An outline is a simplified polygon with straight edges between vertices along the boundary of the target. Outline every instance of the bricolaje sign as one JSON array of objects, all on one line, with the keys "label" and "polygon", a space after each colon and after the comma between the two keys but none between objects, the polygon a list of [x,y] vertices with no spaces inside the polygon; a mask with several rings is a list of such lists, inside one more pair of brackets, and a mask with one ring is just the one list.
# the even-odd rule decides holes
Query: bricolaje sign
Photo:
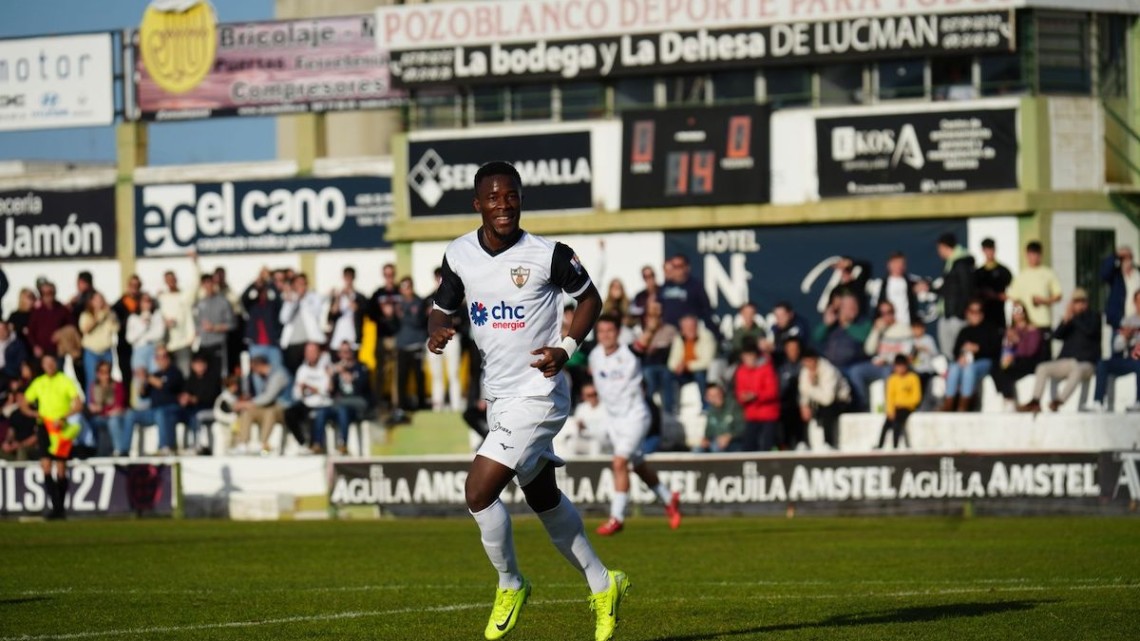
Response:
[{"label": "bricolaje sign", "polygon": [[820,197],[916,193],[939,193],[1018,188],[1018,144],[1015,109],[999,109],[887,114],[855,117],[821,118],[816,121],[819,187]]},{"label": "bricolaje sign", "polygon": [[756,203],[769,201],[769,113],[764,106],[745,105],[732,107],[681,108],[668,110],[625,111],[622,116],[623,126],[622,208],[637,208]]},{"label": "bricolaje sign", "polygon": [[389,177],[352,177],[346,178],[148,185],[136,187],[136,256],[184,256],[192,248],[199,254],[246,253],[336,249],[364,249],[386,246],[385,231],[392,214],[391,182]]},{"label": "bricolaje sign", "polygon": [[[817,503],[847,506],[897,504],[908,502],[1028,499],[1062,499],[1095,505],[1102,490],[1098,482],[1098,453],[1077,454],[966,454],[947,456],[918,455],[842,457],[780,456],[655,456],[652,461],[663,483],[681,495],[682,502],[708,513],[739,511],[742,507],[799,503]],[[397,514],[460,511],[465,505],[464,487],[469,460],[419,462],[404,460],[334,463],[330,500],[334,506],[375,505]],[[581,509],[606,510],[615,490],[610,460],[599,457],[572,461],[558,471],[560,489]],[[631,502],[649,504],[655,500],[653,491],[637,483],[630,491]],[[525,500],[518,488],[511,485],[501,498],[508,503],[523,504]]]},{"label": "bricolaje sign", "polygon": [[511,82],[584,79],[653,73],[671,73],[773,64],[791,64],[899,56],[930,56],[1011,50],[1014,44],[1012,14],[1008,10],[975,13],[861,17],[815,22],[808,21],[716,29],[671,30],[652,33],[628,33],[568,40],[536,40],[517,42],[492,42],[473,46],[458,40],[453,47],[392,51],[390,68],[395,84],[408,85],[499,83],[509,78]]},{"label": "bricolaje sign", "polygon": [[[173,494],[172,465],[133,464],[127,465],[76,463],[68,466],[69,486],[66,504],[71,515],[118,515],[146,513],[150,514],[171,515],[173,506]],[[44,474],[38,463],[30,464],[15,463],[0,467],[0,515],[9,516],[40,515],[51,505],[43,484]]]},{"label": "bricolaje sign", "polygon": [[73,191],[22,190],[0,192],[0,262],[13,261],[108,257],[116,256],[115,192],[113,187]]},{"label": "bricolaje sign", "polygon": [[591,134],[588,130],[564,133],[477,137],[416,141],[410,141],[408,156],[410,167],[407,178],[411,216],[473,214],[474,176],[480,165],[492,160],[504,160],[512,163],[519,172],[522,180],[524,212],[590,209],[593,203],[593,173],[591,165]]}]

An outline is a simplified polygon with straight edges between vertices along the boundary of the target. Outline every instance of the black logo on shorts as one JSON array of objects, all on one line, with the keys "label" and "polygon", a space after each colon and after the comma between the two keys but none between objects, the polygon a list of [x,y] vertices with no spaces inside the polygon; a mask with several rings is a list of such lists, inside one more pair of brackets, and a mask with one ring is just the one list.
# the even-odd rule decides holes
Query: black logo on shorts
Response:
[{"label": "black logo on shorts", "polygon": [[499,443],[504,450],[511,449],[513,449],[513,446],[508,445],[504,443]]}]

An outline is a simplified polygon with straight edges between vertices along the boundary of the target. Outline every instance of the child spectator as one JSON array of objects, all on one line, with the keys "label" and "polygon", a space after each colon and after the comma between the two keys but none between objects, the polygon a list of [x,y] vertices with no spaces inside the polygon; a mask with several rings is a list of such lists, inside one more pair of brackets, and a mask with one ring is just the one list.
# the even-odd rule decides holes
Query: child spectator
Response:
[{"label": "child spectator", "polygon": [[899,449],[901,440],[905,440],[908,447],[912,445],[906,432],[906,424],[909,417],[919,406],[922,400],[922,384],[917,374],[911,370],[907,356],[899,354],[894,359],[892,374],[888,377],[886,387],[886,417],[876,449],[883,448],[888,431],[894,431],[894,449]]},{"label": "child spectator", "polygon": [[741,448],[746,451],[771,451],[777,442],[779,426],[780,402],[778,380],[770,358],[761,356],[756,345],[745,344],[740,352],[741,362],[735,373],[735,396],[741,406],[745,422]]}]

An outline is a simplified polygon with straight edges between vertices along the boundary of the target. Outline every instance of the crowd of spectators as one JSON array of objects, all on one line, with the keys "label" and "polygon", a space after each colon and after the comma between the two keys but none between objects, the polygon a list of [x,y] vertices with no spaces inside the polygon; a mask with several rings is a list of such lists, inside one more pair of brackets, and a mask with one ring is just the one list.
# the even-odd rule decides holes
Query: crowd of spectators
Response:
[{"label": "crowd of spectators", "polygon": [[[1031,241],[1025,248],[1025,266],[1016,276],[997,260],[994,240],[982,241],[982,260],[978,263],[952,234],[943,234],[934,249],[944,269],[928,277],[909,273],[904,253],[889,255],[882,278],[874,278],[874,265],[855,257],[835,259],[822,313],[809,320],[785,301],[765,310],[747,301],[729,322],[715,318],[704,289],[692,276],[688,260],[682,254],[668,258],[660,283],[652,266],[641,268],[644,288],[629,300],[620,281],[609,282],[603,309],[624,319],[623,340],[641,357],[647,398],[654,400],[666,422],[677,416],[685,385],[696,384],[706,431],[695,449],[708,452],[807,448],[807,425],[816,422],[828,447],[837,447],[839,417],[845,412],[880,412],[886,416],[880,447],[892,433],[896,447],[907,442],[906,419],[915,411],[979,412],[985,379],[990,376],[1008,411],[1040,412],[1046,388],[1055,383],[1048,408],[1055,412],[1096,374],[1094,403],[1081,410],[1102,411],[1112,377],[1140,373],[1140,280],[1130,248],[1122,247],[1104,260],[1101,276],[1108,295],[1103,315],[1091,310],[1089,292],[1077,287],[1066,296],[1054,271],[1042,262],[1042,245]],[[1017,399],[1017,381],[1033,374],[1036,383],[1031,398]],[[1105,324],[1112,330],[1111,351],[1102,355],[1101,328]],[[590,390],[588,372],[579,371],[572,378],[584,390]],[[1053,305],[1065,300],[1064,313],[1055,323]],[[872,385],[883,382],[883,395],[873,403]]]},{"label": "crowd of spectators", "polygon": [[[1041,412],[1050,382],[1058,383],[1046,403],[1054,412],[1096,375],[1093,410],[1105,404],[1111,377],[1140,374],[1140,278],[1131,249],[1122,247],[1104,259],[1101,275],[1107,296],[1103,314],[1092,310],[1089,292],[1077,287],[1066,295],[1035,241],[1025,247],[1025,264],[1016,277],[996,260],[993,240],[983,241],[981,265],[948,233],[934,247],[944,267],[938,275],[913,275],[902,252],[888,256],[882,278],[873,278],[875,265],[852,256],[835,259],[822,313],[808,315],[784,301],[764,310],[755,302],[745,302],[729,322],[718,317],[684,254],[667,258],[660,281],[652,265],[641,269],[642,289],[631,296],[618,278],[606,283],[603,312],[621,319],[619,337],[640,357],[646,394],[655,416],[652,440],[672,449],[686,446],[663,437],[663,426],[675,423],[685,401],[704,417],[705,435],[694,445],[703,452],[807,448],[809,423],[820,425],[826,444],[837,447],[839,416],[849,411],[884,413],[883,443],[892,432],[896,445],[906,440],[906,418],[915,410],[978,411],[984,381],[989,376],[1010,410]],[[34,417],[20,410],[20,397],[38,373],[42,356],[55,355],[77,381],[85,399],[79,450],[90,454],[128,456],[139,428],[156,427],[159,453],[228,451],[267,454],[277,425],[308,452],[346,451],[351,425],[376,416],[396,425],[421,409],[461,411],[474,430],[486,430],[479,390],[479,356],[467,340],[455,341],[443,355],[429,355],[424,347],[431,300],[417,297],[411,278],[398,279],[394,264],[382,267],[383,284],[368,297],[355,288],[356,270],[345,267],[341,284],[325,295],[310,288],[306,274],[264,268],[243,291],[232,288],[222,267],[204,274],[184,290],[174,272],[165,272],[160,285],[131,276],[122,297],[112,304],[99,291],[91,272],[79,272],[73,298],[57,301],[55,284],[43,279],[18,291],[16,308],[0,326],[0,428],[5,456],[27,456],[34,448]],[[589,344],[566,365],[581,403],[564,439],[573,450],[596,452],[604,440],[589,431],[590,411],[598,407],[586,363]],[[1036,380],[1031,397],[1018,399],[1017,381],[1032,374]],[[232,427],[226,443],[215,443],[210,426],[219,423]],[[361,354],[366,322],[375,327],[375,347]],[[1111,349],[1102,355],[1102,325],[1108,325]],[[467,364],[468,390],[461,389],[460,362]],[[871,387],[881,380],[885,395],[875,402]],[[1062,317],[1054,320],[1054,304],[1066,300]],[[332,446],[327,442],[326,427],[335,427]],[[10,285],[0,269],[0,291]],[[691,383],[698,394],[681,393]]]},{"label": "crowd of spectators", "polygon": [[[227,450],[237,453],[269,453],[272,433],[280,425],[306,452],[347,451],[350,426],[374,417],[404,423],[411,411],[444,406],[443,376],[434,376],[431,405],[424,389],[424,363],[428,302],[415,295],[410,277],[397,282],[395,265],[383,266],[384,284],[369,297],[355,289],[355,269],[344,268],[342,285],[323,295],[310,288],[306,274],[287,269],[263,269],[244,290],[232,289],[223,267],[200,275],[191,288],[183,288],[173,270],[162,274],[162,283],[145,283],[136,275],[129,277],[123,296],[111,305],[98,290],[91,272],[78,273],[75,296],[65,302],[57,300],[55,284],[43,278],[18,292],[17,307],[0,326],[0,439],[5,457],[35,458],[34,416],[19,409],[22,394],[39,374],[43,355],[56,356],[82,392],[86,404],[75,420],[83,425],[77,452],[81,455],[129,456],[140,428],[156,427],[159,455]],[[457,352],[446,356],[451,408],[461,408]],[[359,359],[366,317],[375,328],[376,339],[370,360],[378,365],[371,369]],[[232,433],[225,443],[214,443],[212,425],[229,425]],[[326,427],[335,427],[335,444],[327,445]],[[0,276],[4,291],[8,288],[7,276]],[[259,441],[250,442],[257,425]],[[406,382],[416,381],[414,393]]]}]

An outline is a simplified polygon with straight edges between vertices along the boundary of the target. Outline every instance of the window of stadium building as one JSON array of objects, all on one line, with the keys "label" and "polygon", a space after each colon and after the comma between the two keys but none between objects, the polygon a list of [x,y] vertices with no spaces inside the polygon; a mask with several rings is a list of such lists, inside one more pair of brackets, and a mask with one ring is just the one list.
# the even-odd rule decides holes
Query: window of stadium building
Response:
[{"label": "window of stadium building", "polygon": [[1072,12],[1058,12],[1040,11],[1035,13],[1036,31],[1036,51],[1038,62],[1038,85],[1042,93],[1065,93],[1088,94],[1091,90],[1090,20],[1088,14]]},{"label": "window of stadium building", "polygon": [[925,59],[906,59],[878,62],[875,67],[875,76],[878,99],[883,100],[908,99],[920,99],[927,96],[927,65]]},{"label": "window of stadium building", "polygon": [[741,104],[755,102],[757,93],[757,76],[755,71],[750,70],[730,71],[714,73],[711,76],[713,99],[716,104]]},{"label": "window of stadium building", "polygon": [[560,107],[560,120],[576,120],[600,118],[604,116],[606,111],[606,89],[600,82],[576,82],[559,85],[559,99],[557,103]]},{"label": "window of stadium building", "polygon": [[687,76],[673,76],[664,79],[667,105],[693,105],[708,104],[710,96],[710,83],[708,77],[704,75],[689,75]]},{"label": "window of stadium building", "polygon": [[818,68],[819,104],[824,105],[862,104],[865,100],[865,67],[861,64],[837,64]]},{"label": "window of stadium building", "polygon": [[999,54],[980,56],[978,64],[981,95],[986,96],[1016,94],[1025,93],[1027,85],[1023,71],[1024,67],[1021,54]]},{"label": "window of stadium building", "polygon": [[812,73],[805,68],[791,67],[789,68],[774,68],[766,70],[764,76],[765,96],[773,108],[777,108],[810,104],[812,99]]},{"label": "window of stadium building", "polygon": [[1134,20],[1131,16],[1101,14],[1097,17],[1095,36],[1097,47],[1098,90],[1101,97],[1108,98],[1123,98],[1127,96],[1128,74],[1128,33]]},{"label": "window of stadium building", "polygon": [[616,81],[613,86],[615,110],[632,109],[652,107],[656,104],[656,84],[653,78],[629,78]]},{"label": "window of stadium building", "polygon": [[500,87],[474,87],[469,94],[470,119],[472,123],[503,122],[506,118],[507,113],[506,104],[506,90]]},{"label": "window of stadium building", "polygon": [[510,88],[511,102],[510,120],[514,121],[529,120],[550,120],[553,116],[553,85],[541,84],[543,85],[525,85]]},{"label": "window of stadium building", "polygon": [[934,100],[968,100],[978,98],[978,93],[974,80],[974,66],[973,59],[969,57],[934,58],[931,62],[931,78],[932,92]]},{"label": "window of stadium building", "polygon": [[462,122],[462,100],[460,95],[452,90],[429,89],[417,91],[413,96],[412,107],[409,113],[412,120],[410,128],[448,128],[460,126]]}]

